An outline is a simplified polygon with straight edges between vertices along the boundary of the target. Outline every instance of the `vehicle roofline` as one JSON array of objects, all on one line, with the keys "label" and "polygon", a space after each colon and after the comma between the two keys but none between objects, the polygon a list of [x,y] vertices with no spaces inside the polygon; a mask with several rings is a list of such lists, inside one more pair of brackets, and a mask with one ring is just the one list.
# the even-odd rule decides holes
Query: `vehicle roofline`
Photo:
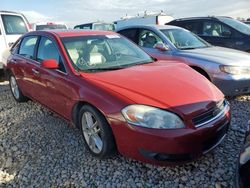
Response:
[{"label": "vehicle roofline", "polygon": [[193,17],[179,18],[172,21],[181,21],[190,20],[205,19],[211,19],[218,20],[218,18],[231,18],[233,17],[225,16],[203,16],[199,17]]},{"label": "vehicle roofline", "polygon": [[151,28],[151,29],[153,28],[159,30],[163,28],[170,28],[168,29],[175,28],[179,28],[183,29],[183,28],[173,25],[160,25],[148,24],[146,25],[134,25],[121,27],[121,28],[116,30],[117,32],[125,29],[140,28]]}]

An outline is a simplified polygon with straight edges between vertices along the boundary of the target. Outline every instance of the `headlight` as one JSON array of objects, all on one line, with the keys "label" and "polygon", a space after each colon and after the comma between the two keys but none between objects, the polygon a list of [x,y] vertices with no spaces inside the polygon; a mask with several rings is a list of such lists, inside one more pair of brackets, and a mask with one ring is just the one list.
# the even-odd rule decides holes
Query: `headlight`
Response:
[{"label": "headlight", "polygon": [[221,65],[220,68],[221,71],[229,74],[238,75],[245,75],[250,74],[250,67],[239,66],[235,66]]},{"label": "headlight", "polygon": [[162,129],[170,129],[183,128],[185,127],[183,121],[175,114],[167,111],[152,107],[143,105],[130,105],[123,109],[122,112],[123,115],[127,121],[129,123],[133,125],[145,127],[149,128]]}]

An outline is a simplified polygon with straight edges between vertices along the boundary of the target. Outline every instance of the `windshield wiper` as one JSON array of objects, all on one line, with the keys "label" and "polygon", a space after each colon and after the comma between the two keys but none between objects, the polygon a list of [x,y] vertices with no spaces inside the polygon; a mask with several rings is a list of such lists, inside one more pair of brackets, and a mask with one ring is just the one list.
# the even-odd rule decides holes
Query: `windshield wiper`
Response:
[{"label": "windshield wiper", "polygon": [[112,67],[96,68],[86,69],[85,71],[91,72],[100,71],[116,70],[122,69],[138,65],[141,65],[151,63],[155,61],[144,61],[146,62],[142,61],[139,61],[132,64],[129,64],[117,66]]},{"label": "windshield wiper", "polygon": [[98,68],[86,69],[85,71],[91,72],[100,71],[116,70],[122,69],[124,67],[118,66],[120,67],[116,66],[118,67],[112,67],[102,68]]}]

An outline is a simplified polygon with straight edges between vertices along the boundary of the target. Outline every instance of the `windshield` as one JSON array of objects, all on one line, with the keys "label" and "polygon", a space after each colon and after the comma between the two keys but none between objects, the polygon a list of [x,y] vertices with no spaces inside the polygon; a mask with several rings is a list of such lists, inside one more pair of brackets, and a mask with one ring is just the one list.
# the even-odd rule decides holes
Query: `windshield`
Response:
[{"label": "windshield", "polygon": [[36,25],[36,30],[46,30],[61,29],[67,29],[67,27],[63,24],[53,24],[49,25]]},{"label": "windshield", "polygon": [[140,64],[149,63],[153,61],[151,57],[134,44],[128,40],[120,36],[115,34],[111,35],[89,36],[66,37],[62,38],[62,41],[70,58],[72,62],[74,67],[79,71],[99,71],[106,70],[119,69],[131,66]]},{"label": "windshield", "polygon": [[13,15],[2,15],[2,18],[6,34],[23,34],[27,32],[28,32],[27,26],[26,25],[22,17]]},{"label": "windshield", "polygon": [[164,29],[160,31],[169,39],[169,40],[175,47],[182,50],[189,49],[202,48],[210,46],[210,44],[209,44],[197,36],[190,32],[186,30],[182,29]]},{"label": "windshield", "polygon": [[247,25],[237,20],[230,18],[221,17],[217,19],[219,19],[219,20],[237,30],[238,30],[238,31],[248,35],[250,35],[250,27]]},{"label": "windshield", "polygon": [[94,24],[93,26],[93,30],[103,30],[110,31],[114,31],[114,24],[101,23],[101,25],[99,22],[98,24]]}]

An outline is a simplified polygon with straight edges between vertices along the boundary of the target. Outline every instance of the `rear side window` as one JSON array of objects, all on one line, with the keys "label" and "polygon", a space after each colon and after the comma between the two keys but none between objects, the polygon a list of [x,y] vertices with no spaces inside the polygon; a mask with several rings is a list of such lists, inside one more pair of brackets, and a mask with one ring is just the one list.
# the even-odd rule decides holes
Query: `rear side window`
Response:
[{"label": "rear side window", "polygon": [[27,26],[26,25],[22,17],[21,16],[11,15],[1,15],[6,34],[23,34],[27,32],[28,32]]},{"label": "rear side window", "polygon": [[20,55],[31,59],[34,59],[34,54],[35,48],[38,38],[37,36],[27,36],[29,37],[25,37],[22,41],[20,46],[19,53]]},{"label": "rear side window", "polygon": [[186,29],[196,34],[199,34],[199,22],[184,22],[181,26]]},{"label": "rear side window", "polygon": [[138,43],[137,32],[139,30],[135,29],[124,29],[126,30],[122,30],[117,33],[119,33],[124,36],[136,43]]},{"label": "rear side window", "polygon": [[45,37],[42,37],[40,41],[37,56],[37,60],[40,62],[44,60],[51,59],[52,59],[56,60],[59,64],[59,70],[65,72],[65,69],[61,59],[60,55],[56,46],[51,40]]},{"label": "rear side window", "polygon": [[205,36],[222,37],[224,36],[224,33],[231,33],[230,29],[224,25],[217,22],[211,21],[205,21],[203,24],[202,35]]}]

